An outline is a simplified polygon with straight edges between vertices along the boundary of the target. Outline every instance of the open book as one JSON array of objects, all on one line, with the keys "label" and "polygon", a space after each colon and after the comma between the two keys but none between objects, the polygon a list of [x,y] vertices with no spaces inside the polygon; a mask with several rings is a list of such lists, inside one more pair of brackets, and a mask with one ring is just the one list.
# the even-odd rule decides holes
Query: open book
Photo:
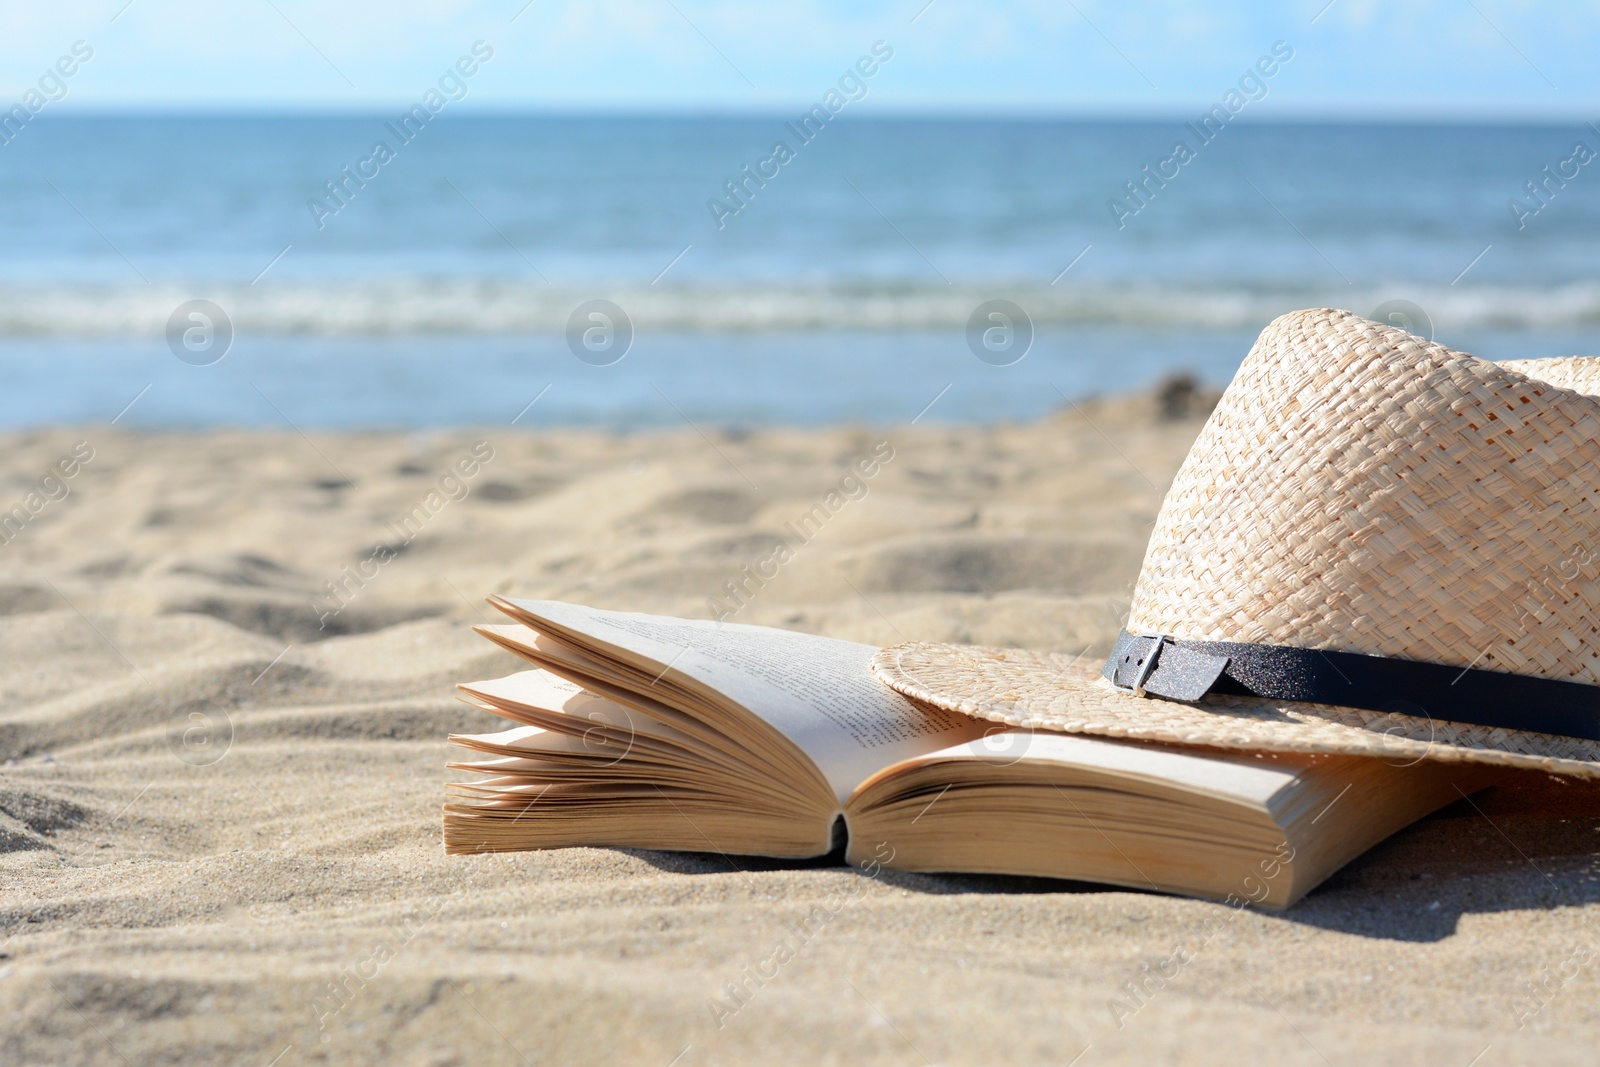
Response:
[{"label": "open book", "polygon": [[1422,816],[1494,780],[1478,766],[1425,761],[1402,767],[1371,757],[1229,753],[1009,728],[918,705],[880,684],[869,671],[872,646],[777,629],[596,610],[565,603],[491,598],[516,624],[478,627],[478,632],[537,666],[509,677],[460,686],[470,704],[520,725],[507,731],[451,737],[478,757],[449,765],[489,777],[452,786],[444,820],[446,850],[455,853],[588,845],[801,858],[843,850],[848,862],[864,867],[1058,877],[1286,907],[1359,853]]}]

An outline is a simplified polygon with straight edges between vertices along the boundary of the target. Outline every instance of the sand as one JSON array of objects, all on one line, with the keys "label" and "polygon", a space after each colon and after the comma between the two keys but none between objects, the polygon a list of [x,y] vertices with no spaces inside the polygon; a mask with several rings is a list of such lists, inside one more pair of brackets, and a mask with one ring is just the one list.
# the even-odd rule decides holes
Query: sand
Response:
[{"label": "sand", "polygon": [[[656,432],[627,436],[503,427],[431,434],[132,433],[102,426],[0,436],[0,510],[19,503],[80,439],[94,454],[70,480],[49,483],[0,555],[0,1056],[3,1064],[626,1063],[1457,1064],[1592,1064],[1600,1020],[1592,958],[1600,944],[1600,789],[1534,776],[1428,819],[1365,856],[1282,916],[1089,885],[997,878],[916,876],[623,849],[446,858],[439,840],[448,732],[494,728],[494,721],[455,702],[451,685],[518,667],[470,631],[491,591],[703,617],[726,583],[770,554],[779,531],[838,487],[851,461],[887,439],[895,456],[734,618],[885,644],[914,637],[1103,652],[1117,628],[1160,497],[1200,424],[1197,414],[1162,419],[1151,397],[1089,405],[1030,425]],[[789,962],[772,962],[812,908],[831,916]],[[469,478],[446,478],[481,440],[494,455]],[[725,985],[743,980],[751,995],[730,1016]],[[347,580],[344,598],[311,603],[334,580]]]}]

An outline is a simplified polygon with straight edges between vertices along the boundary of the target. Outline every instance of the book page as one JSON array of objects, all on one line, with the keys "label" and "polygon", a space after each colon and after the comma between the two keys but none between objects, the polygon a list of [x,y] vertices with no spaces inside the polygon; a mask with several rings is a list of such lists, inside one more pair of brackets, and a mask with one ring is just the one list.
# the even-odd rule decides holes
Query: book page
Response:
[{"label": "book page", "polygon": [[492,704],[496,699],[560,714],[599,729],[608,729],[630,735],[644,735],[668,740],[681,746],[703,749],[704,745],[673,727],[585,690],[580,686],[542,669],[532,669],[501,678],[461,684],[459,688]]},{"label": "book page", "polygon": [[[1141,742],[1044,731],[1009,730],[986,738],[986,744],[955,746],[927,754],[915,762],[973,758],[991,744],[1005,753],[1005,760],[1043,761],[1088,769],[1098,774],[1152,781],[1167,789],[1172,787],[1270,811],[1283,792],[1303,781],[1319,781],[1324,776],[1308,772],[1319,763],[1319,757],[1290,753],[1267,754],[1258,759],[1254,753],[1168,747]],[[1015,743],[1004,744],[1006,734],[1018,734]]]},{"label": "book page", "polygon": [[842,804],[864,779],[896,762],[982,737],[987,726],[962,715],[918,707],[877,680],[868,669],[874,646],[772,628],[606,611],[553,601],[509,600],[519,609],[659,663],[726,695],[780,732],[815,763]]}]

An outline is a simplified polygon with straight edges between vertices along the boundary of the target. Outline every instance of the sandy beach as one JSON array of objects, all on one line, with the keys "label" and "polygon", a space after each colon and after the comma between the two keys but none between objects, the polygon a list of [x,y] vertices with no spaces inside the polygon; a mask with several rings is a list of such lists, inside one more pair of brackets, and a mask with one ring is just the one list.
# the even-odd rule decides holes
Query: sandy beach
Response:
[{"label": "sandy beach", "polygon": [[[489,592],[571,600],[609,608],[707,617],[720,602],[733,619],[886,644],[916,638],[1104,654],[1118,627],[1162,493],[1201,425],[1202,411],[1144,397],[1089,403],[1028,424],[610,434],[504,426],[438,433],[128,432],[103,425],[0,434],[0,665],[0,1063],[162,1064],[883,1063],[1507,1065],[1592,1063],[1600,1026],[1593,960],[1600,947],[1600,788],[1535,775],[1439,813],[1367,854],[1282,916],[1089,885],[987,877],[937,877],[620,849],[446,858],[439,839],[449,732],[497,728],[453,697],[454,683],[507,673],[519,663],[470,632]],[[823,503],[827,519],[775,576],[751,582],[786,527]],[[774,974],[765,963],[813,907],[830,916]],[[765,969],[748,1004],[720,1022],[710,1003],[730,984]],[[870,481],[841,483],[855,459],[887,444],[893,456]]]}]

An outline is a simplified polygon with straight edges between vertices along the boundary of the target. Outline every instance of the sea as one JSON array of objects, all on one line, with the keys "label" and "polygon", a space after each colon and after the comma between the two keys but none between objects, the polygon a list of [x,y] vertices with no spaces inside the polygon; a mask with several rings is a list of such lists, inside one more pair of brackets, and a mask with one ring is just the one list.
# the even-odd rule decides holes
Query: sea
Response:
[{"label": "sea", "polygon": [[1092,396],[1134,391],[1175,373],[1225,385],[1263,326],[1286,310],[1327,305],[1376,316],[1490,359],[1600,352],[1600,131],[1581,125],[1432,125],[1246,122],[1200,131],[1182,121],[842,116],[803,126],[792,116],[479,115],[444,112],[422,126],[389,115],[41,114],[0,144],[0,427],[112,422],[137,427],[427,428],[502,424],[636,428],[1026,420]]}]

